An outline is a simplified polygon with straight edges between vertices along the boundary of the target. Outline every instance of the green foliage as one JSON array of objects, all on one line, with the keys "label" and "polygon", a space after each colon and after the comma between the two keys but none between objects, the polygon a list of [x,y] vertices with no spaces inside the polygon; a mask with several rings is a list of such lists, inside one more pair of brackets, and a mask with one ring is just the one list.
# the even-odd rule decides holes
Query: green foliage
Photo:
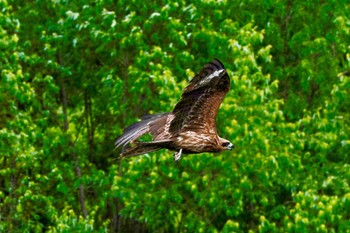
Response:
[{"label": "green foliage", "polygon": [[[196,0],[138,2],[134,1],[0,1],[0,188],[0,232],[260,232],[350,232],[350,50],[349,3],[343,0],[322,2],[304,1],[248,1],[240,2]],[[236,146],[233,151],[219,154],[202,154],[185,156],[179,163],[174,163],[171,152],[165,150],[134,158],[118,161],[118,151],[113,151],[114,139],[122,133],[122,129],[146,114],[171,111],[189,80],[204,64],[215,57],[224,63],[231,78],[231,88],[218,113],[217,125],[220,136],[230,139]]]}]

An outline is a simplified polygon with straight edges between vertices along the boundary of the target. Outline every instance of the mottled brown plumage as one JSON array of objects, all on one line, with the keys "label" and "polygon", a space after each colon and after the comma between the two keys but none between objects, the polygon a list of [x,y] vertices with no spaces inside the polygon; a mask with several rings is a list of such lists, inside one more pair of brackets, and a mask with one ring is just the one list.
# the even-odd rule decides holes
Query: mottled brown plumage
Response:
[{"label": "mottled brown plumage", "polygon": [[[156,114],[143,117],[140,121],[128,127],[124,130],[124,134],[119,137],[115,143],[116,147],[122,147],[121,157],[135,156],[165,148],[172,150],[177,151],[174,156],[176,161],[180,159],[182,153],[186,154],[208,152],[218,152],[226,150],[231,150],[234,146],[229,141],[218,136],[215,122],[217,113],[220,105],[224,97],[230,89],[230,79],[222,63],[219,60],[215,59],[205,65],[197,75],[191,80],[189,85],[184,89],[181,100],[170,113]],[[146,134],[152,135],[153,140],[150,142],[140,142],[135,140]]]}]

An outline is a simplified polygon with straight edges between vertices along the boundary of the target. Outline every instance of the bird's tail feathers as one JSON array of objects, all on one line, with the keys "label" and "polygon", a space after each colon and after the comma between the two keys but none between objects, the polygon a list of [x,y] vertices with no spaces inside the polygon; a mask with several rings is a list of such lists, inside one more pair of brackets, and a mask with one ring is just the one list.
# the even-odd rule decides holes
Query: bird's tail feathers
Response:
[{"label": "bird's tail feathers", "polygon": [[120,154],[120,158],[136,156],[138,155],[147,153],[155,151],[163,148],[167,146],[166,145],[172,142],[172,140],[159,140],[161,141],[143,142],[135,142],[134,145],[127,148],[124,148],[123,152]]}]

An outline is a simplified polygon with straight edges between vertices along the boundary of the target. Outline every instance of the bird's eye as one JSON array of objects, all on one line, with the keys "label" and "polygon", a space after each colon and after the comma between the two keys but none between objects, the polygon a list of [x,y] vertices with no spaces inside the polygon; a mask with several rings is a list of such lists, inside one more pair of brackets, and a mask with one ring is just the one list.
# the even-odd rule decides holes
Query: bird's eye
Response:
[{"label": "bird's eye", "polygon": [[230,143],[229,142],[226,142],[222,143],[223,148],[224,147],[227,147]]}]

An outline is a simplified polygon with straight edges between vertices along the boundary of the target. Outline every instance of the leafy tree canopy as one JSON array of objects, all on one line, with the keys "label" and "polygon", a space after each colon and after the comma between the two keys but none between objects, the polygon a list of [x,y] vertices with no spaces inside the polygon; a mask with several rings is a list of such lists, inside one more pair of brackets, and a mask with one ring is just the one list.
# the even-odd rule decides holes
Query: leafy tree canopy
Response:
[{"label": "leafy tree canopy", "polygon": [[[272,232],[346,232],[350,231],[350,29],[350,4],[346,0],[330,1],[246,1],[240,2],[203,0],[157,1],[65,1],[26,1],[0,0],[0,185],[0,232]],[[178,164],[174,163],[171,152],[165,150],[130,159],[118,160],[118,151],[113,151],[113,143],[124,127],[135,122],[142,115],[171,111],[191,77],[207,62],[216,57],[224,63],[231,78],[231,89],[220,108],[217,121],[219,134],[233,142],[236,147],[233,151],[215,155],[207,153],[183,157]]]}]

